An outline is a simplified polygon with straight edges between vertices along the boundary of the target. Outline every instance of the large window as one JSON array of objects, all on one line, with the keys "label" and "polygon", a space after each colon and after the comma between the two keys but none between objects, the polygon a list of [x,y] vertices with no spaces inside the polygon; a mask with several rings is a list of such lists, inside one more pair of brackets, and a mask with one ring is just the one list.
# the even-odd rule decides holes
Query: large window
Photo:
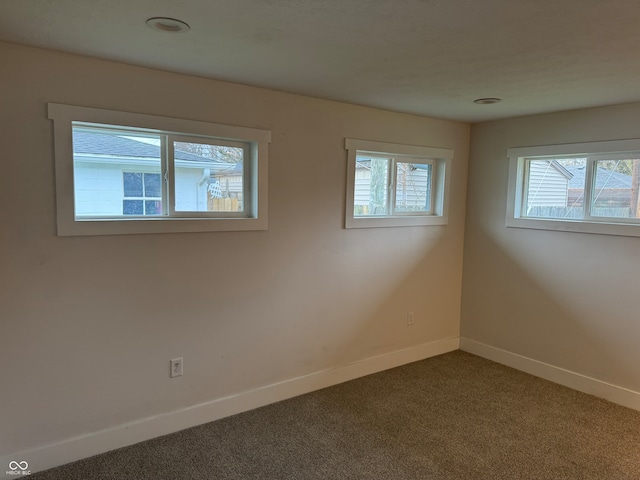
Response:
[{"label": "large window", "polygon": [[426,147],[411,146],[347,139],[346,146],[348,153],[348,176],[346,222],[346,228],[423,225],[441,225],[447,223],[446,205],[450,163],[453,154],[451,150]]},{"label": "large window", "polygon": [[640,140],[627,140],[580,144],[516,148],[508,150],[511,164],[509,205],[507,219],[507,226],[624,235],[640,235],[640,205],[638,196],[640,179]]},{"label": "large window", "polygon": [[49,104],[49,117],[54,120],[56,151],[56,172],[58,215],[58,231],[60,235],[95,235],[103,234],[266,229],[267,148],[271,133],[266,131],[208,123],[53,104]]}]

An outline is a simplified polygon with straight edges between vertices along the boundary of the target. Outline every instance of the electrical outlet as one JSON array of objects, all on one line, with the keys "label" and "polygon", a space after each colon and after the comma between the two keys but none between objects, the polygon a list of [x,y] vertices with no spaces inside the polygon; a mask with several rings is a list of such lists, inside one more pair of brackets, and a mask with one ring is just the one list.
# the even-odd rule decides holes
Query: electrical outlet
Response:
[{"label": "electrical outlet", "polygon": [[180,376],[184,375],[183,374],[183,359],[184,358],[181,357],[170,360],[170,377],[172,378]]},{"label": "electrical outlet", "polygon": [[411,326],[414,325],[414,312],[408,312],[406,316],[407,326]]}]

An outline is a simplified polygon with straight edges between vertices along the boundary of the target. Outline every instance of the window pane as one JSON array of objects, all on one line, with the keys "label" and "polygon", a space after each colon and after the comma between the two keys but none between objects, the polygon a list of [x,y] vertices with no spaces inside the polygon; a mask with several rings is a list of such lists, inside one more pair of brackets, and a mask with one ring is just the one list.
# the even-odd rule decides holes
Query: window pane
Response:
[{"label": "window pane", "polygon": [[156,197],[161,198],[162,195],[161,190],[161,174],[144,174],[144,197]]},{"label": "window pane", "polygon": [[562,219],[583,218],[584,214],[585,171],[587,162],[586,158],[560,158],[552,159],[529,160],[527,164],[525,202],[524,216],[542,218]]},{"label": "window pane", "polygon": [[593,198],[591,212],[592,216],[619,218],[640,218],[640,210],[638,206],[638,185],[640,178],[640,159],[610,159],[595,162]]},{"label": "window pane", "polygon": [[388,201],[389,169],[390,159],[386,158],[357,156],[356,161],[354,197],[354,216],[388,215]]},{"label": "window pane", "polygon": [[428,164],[397,162],[396,167],[395,211],[400,213],[417,212],[431,212],[431,193],[432,165]]},{"label": "window pane", "polygon": [[145,200],[144,203],[145,212],[143,213],[146,215],[162,215],[162,204],[160,200]]},{"label": "window pane", "polygon": [[143,200],[123,200],[122,207],[122,215],[144,215],[143,204]]},{"label": "window pane", "polygon": [[228,146],[189,142],[174,142],[175,162],[175,207],[176,211],[204,212],[208,211],[229,212],[244,212],[244,148]]},{"label": "window pane", "polygon": [[143,206],[141,202],[128,202],[124,200],[142,199],[144,195],[143,172],[161,175],[160,135],[145,135],[115,129],[80,126],[73,125],[74,197],[75,217],[89,217],[135,215],[143,215]]},{"label": "window pane", "polygon": [[126,172],[123,173],[124,195],[126,197],[143,197],[143,179],[142,181],[143,173],[138,173]]}]

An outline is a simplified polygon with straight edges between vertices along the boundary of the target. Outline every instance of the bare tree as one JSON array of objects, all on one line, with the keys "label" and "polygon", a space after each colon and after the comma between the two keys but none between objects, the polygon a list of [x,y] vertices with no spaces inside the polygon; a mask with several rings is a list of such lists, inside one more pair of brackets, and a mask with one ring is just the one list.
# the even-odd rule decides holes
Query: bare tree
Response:
[{"label": "bare tree", "polygon": [[197,155],[205,158],[227,163],[231,163],[235,164],[240,163],[243,159],[243,148],[198,143],[184,142],[175,142],[175,148],[179,150]]}]

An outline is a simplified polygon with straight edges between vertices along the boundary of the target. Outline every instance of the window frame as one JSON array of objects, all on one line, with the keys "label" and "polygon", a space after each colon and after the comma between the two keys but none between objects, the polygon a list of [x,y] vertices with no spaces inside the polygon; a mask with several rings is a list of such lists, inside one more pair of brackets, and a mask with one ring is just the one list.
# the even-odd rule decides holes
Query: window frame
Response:
[{"label": "window frame", "polygon": [[[391,193],[389,200],[389,211],[391,216],[430,216],[436,214],[436,188],[438,167],[437,160],[429,158],[414,157],[408,156],[407,157],[395,155],[391,160],[390,171],[391,177],[390,181],[391,185],[389,189]],[[431,166],[430,177],[430,192],[429,205],[430,207],[428,211],[411,211],[403,212],[397,210],[398,186],[398,163],[427,165]]]},{"label": "window frame", "polygon": [[[167,135],[168,165],[168,195],[169,199],[168,212],[169,216],[173,218],[185,217],[186,218],[244,218],[251,215],[251,205],[253,205],[253,193],[251,175],[252,168],[243,168],[243,210],[240,212],[234,212],[216,211],[213,215],[202,211],[176,210],[176,203],[177,199],[172,197],[175,195],[176,173],[176,161],[174,153],[175,146],[174,142],[181,143],[181,142],[207,144],[215,146],[226,146],[244,149],[243,157],[243,161],[251,162],[251,146],[249,142],[236,139],[231,140],[227,139],[222,139],[218,137],[200,138],[189,135]],[[244,189],[245,186],[249,188]]]},{"label": "window frame", "polygon": [[[48,118],[54,122],[54,149],[56,188],[57,236],[107,235],[161,233],[268,230],[268,146],[271,140],[271,132],[266,130],[167,117],[53,103],[48,103]],[[249,145],[249,158],[244,159],[243,172],[244,192],[249,194],[243,199],[245,215],[230,215],[226,212],[215,212],[215,216],[202,212],[169,211],[176,206],[171,198],[166,215],[101,217],[80,218],[75,216],[75,202],[73,140],[72,135],[73,123],[96,127],[107,126],[145,133],[168,135],[166,149],[173,149],[172,136],[179,136],[178,141],[192,140],[203,143],[213,140],[224,142],[238,142]],[[175,166],[172,153],[167,156],[170,164],[167,169],[169,185],[175,185]],[[170,187],[168,195],[174,195]]]},{"label": "window frame", "polygon": [[[448,225],[448,204],[451,179],[451,167],[454,151],[450,149],[398,144],[347,138],[344,143],[347,151],[347,178],[345,220],[345,228],[363,228],[441,225]],[[359,154],[382,158],[389,158],[389,179],[387,187],[387,206],[389,214],[385,215],[354,216],[356,168],[357,158]],[[432,165],[431,201],[431,212],[395,212],[397,163],[416,163]]]},{"label": "window frame", "polygon": [[[633,152],[640,152],[640,139],[629,139],[580,143],[508,148],[507,153],[509,164],[506,222],[506,227],[598,234],[626,236],[640,236],[640,220],[614,217],[593,216],[591,212],[595,180],[595,171],[598,161]],[[532,217],[524,215],[528,177],[527,162],[546,158],[571,157],[586,158],[585,174],[584,213],[583,218],[561,219]]]}]

